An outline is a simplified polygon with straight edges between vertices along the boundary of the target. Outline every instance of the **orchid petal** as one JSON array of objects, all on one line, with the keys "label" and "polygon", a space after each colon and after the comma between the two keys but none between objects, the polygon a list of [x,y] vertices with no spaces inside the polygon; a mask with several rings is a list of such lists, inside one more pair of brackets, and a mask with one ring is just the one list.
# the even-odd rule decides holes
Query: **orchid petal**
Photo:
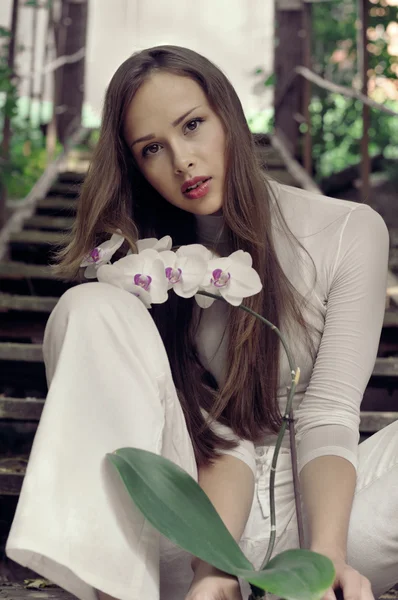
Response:
[{"label": "orchid petal", "polygon": [[215,257],[216,255],[204,246],[200,244],[189,244],[191,245],[181,246],[176,252],[176,256],[181,257],[198,256],[202,258],[203,260],[208,261]]},{"label": "orchid petal", "polygon": [[153,248],[147,248],[143,250],[136,256],[142,257],[141,258],[154,260],[158,259],[159,254],[158,251]]},{"label": "orchid petal", "polygon": [[147,238],[139,240],[136,243],[137,249],[140,254],[144,250],[149,249],[153,249],[157,251],[167,251],[171,249],[172,245],[172,238],[167,235],[159,240],[156,238]]},{"label": "orchid petal", "polygon": [[135,287],[130,276],[125,272],[117,268],[113,265],[108,264],[106,265],[101,265],[97,270],[97,275],[98,281],[108,283],[117,287],[124,289],[128,291],[133,287]]},{"label": "orchid petal", "polygon": [[229,294],[236,297],[240,296],[245,297],[251,296],[260,292],[263,286],[259,277],[256,271],[250,267],[241,271],[236,269],[236,263],[231,270],[231,278],[227,289]]},{"label": "orchid petal", "polygon": [[168,298],[167,290],[168,286],[168,280],[165,274],[164,269],[164,265],[161,260],[157,259],[152,263],[149,274],[152,276],[152,280],[149,292],[150,294],[152,303],[157,303],[155,304],[164,303]]},{"label": "orchid petal", "polygon": [[163,261],[165,269],[166,268],[168,267],[175,268],[176,264],[177,256],[175,252],[171,251],[160,251],[158,257]]},{"label": "orchid petal", "polygon": [[178,296],[185,298],[189,298],[193,297],[197,293],[199,289],[199,285],[196,286],[188,289],[185,288],[182,282],[179,282],[171,286],[173,290]]},{"label": "orchid petal", "polygon": [[134,286],[134,289],[131,290],[131,293],[137,297],[142,301],[146,308],[150,309],[151,307],[151,297],[149,293],[139,286]]},{"label": "orchid petal", "polygon": [[93,279],[97,277],[97,272],[98,266],[93,264],[87,266],[84,272],[84,277],[88,279]]},{"label": "orchid petal", "polygon": [[227,258],[229,258],[233,261],[235,261],[241,263],[250,267],[252,266],[252,258],[250,254],[249,253],[242,250],[238,250],[234,252]]},{"label": "orchid petal", "polygon": [[113,250],[114,253],[123,243],[125,238],[118,234],[116,233],[112,235],[110,239],[100,244],[100,247],[104,250],[108,252],[109,250]]},{"label": "orchid petal", "polygon": [[234,306],[239,306],[241,305],[243,300],[242,296],[237,297],[230,294],[228,289],[222,288],[220,288],[220,295],[230,304]]},{"label": "orchid petal", "polygon": [[194,297],[197,303],[201,308],[205,309],[210,307],[215,301],[215,299],[210,297],[205,296],[198,294],[197,293]]}]

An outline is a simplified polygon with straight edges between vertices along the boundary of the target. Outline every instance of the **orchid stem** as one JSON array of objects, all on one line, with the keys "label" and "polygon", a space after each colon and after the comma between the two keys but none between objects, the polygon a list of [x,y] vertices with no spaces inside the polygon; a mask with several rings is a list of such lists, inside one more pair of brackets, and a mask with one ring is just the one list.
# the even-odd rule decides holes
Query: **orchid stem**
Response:
[{"label": "orchid stem", "polygon": [[[263,570],[270,560],[275,545],[276,533],[275,491],[275,480],[277,461],[280,449],[287,425],[294,426],[290,421],[290,417],[291,409],[296,387],[300,378],[300,368],[296,366],[284,337],[278,328],[269,321],[251,309],[241,304],[239,308],[249,313],[261,321],[276,333],[280,339],[282,343],[288,359],[292,379],[285,411],[281,428],[278,435],[272,461],[270,476],[270,489],[269,493],[270,503],[270,538],[268,547],[265,558],[259,570]],[[248,600],[258,600],[265,597],[264,591],[251,584],[252,593]],[[197,294],[213,298],[226,303],[228,302],[221,296],[203,291],[198,291]]]}]

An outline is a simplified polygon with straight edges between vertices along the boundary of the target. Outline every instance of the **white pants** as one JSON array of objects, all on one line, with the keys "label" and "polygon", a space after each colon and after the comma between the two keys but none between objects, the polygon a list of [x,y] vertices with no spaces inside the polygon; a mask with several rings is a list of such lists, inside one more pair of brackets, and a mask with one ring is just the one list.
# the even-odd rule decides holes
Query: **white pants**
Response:
[{"label": "white pants", "polygon": [[[44,355],[49,391],[35,438],[16,512],[6,546],[7,557],[30,568],[83,600],[96,600],[96,588],[121,600],[184,600],[193,576],[190,566],[191,555],[172,544],[152,527],[134,505],[105,455],[123,447],[137,447],[161,454],[176,463],[197,480],[197,469],[191,442],[172,379],[167,356],[159,334],[147,310],[135,296],[105,283],[91,282],[71,288],[61,298],[48,320],[44,342]],[[398,425],[396,421],[359,446],[358,478],[349,531],[348,558],[350,564],[370,579],[376,597],[398,582]],[[268,484],[273,447],[257,449],[257,477],[252,509],[239,545],[255,568],[259,568],[267,551],[269,530]],[[298,546],[297,531],[289,454],[284,450],[278,461],[276,482],[277,538],[274,554]],[[244,600],[250,594],[249,585],[242,580],[241,585]]]}]

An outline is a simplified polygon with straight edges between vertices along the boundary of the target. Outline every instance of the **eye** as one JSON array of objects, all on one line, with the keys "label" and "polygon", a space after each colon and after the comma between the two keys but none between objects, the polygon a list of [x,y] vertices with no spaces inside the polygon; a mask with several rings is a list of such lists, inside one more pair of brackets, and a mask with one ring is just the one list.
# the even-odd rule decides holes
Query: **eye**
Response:
[{"label": "eye", "polygon": [[[152,156],[157,154],[157,152],[149,152],[150,150],[151,149],[157,146],[159,146],[159,144],[155,143],[144,148],[142,152],[142,155],[144,158],[148,156],[148,152]],[[195,123],[195,125],[204,121],[204,119],[200,117],[194,119],[187,122],[185,126],[187,127],[193,123]],[[197,126],[196,125],[194,129],[189,129],[189,131],[195,132],[198,128],[198,126]]]},{"label": "eye", "polygon": [[[205,119],[201,118],[198,117],[188,122],[186,126],[191,125],[189,124],[203,122],[204,120]],[[194,131],[199,128],[197,127],[193,128],[195,129],[190,129],[190,131]]]},{"label": "eye", "polygon": [[[142,156],[145,157],[147,156],[149,150],[154,147],[157,146],[159,146],[159,144],[152,144],[152,145],[145,147],[142,152]],[[152,152],[149,154],[157,154]]]}]

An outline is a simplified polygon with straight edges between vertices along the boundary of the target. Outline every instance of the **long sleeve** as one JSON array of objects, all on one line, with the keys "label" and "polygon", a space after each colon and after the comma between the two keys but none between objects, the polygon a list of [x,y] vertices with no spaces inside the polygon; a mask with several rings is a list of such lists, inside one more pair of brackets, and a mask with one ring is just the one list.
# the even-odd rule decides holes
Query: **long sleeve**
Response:
[{"label": "long sleeve", "polygon": [[327,309],[323,334],[311,377],[303,399],[295,413],[299,469],[316,457],[328,455],[342,456],[357,467],[357,449],[359,437],[360,406],[364,392],[374,368],[384,315],[388,264],[389,240],[388,230],[381,216],[367,205],[358,205],[349,212],[341,231],[327,303]]}]

